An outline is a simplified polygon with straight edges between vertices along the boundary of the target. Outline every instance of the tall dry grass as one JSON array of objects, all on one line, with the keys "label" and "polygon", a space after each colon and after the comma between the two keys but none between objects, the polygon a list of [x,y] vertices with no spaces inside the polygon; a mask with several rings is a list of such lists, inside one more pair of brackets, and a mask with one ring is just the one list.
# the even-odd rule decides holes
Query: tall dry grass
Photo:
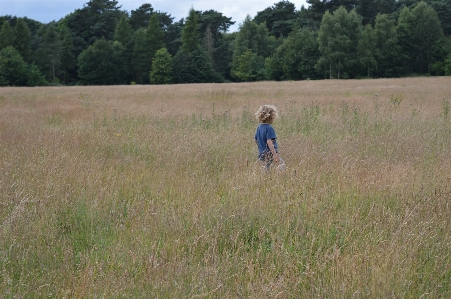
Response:
[{"label": "tall dry grass", "polygon": [[[0,96],[0,298],[449,298],[451,294],[451,122],[449,112],[451,77],[384,80],[330,81],[204,85],[37,88],[1,88]],[[280,117],[274,124],[279,140],[281,154],[289,167],[285,173],[262,173],[256,163],[256,148],[253,137],[257,124],[253,115],[260,105],[268,103],[278,105]]]}]

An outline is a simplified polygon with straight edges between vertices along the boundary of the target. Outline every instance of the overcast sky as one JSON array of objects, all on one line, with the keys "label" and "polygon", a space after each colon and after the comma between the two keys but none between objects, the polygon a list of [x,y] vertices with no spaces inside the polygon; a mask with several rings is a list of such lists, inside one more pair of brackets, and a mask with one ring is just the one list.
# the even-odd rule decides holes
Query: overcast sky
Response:
[{"label": "overcast sky", "polygon": [[[256,13],[279,2],[279,0],[178,0],[119,0],[118,5],[122,5],[121,9],[129,12],[136,9],[145,3],[150,3],[155,10],[168,13],[177,21],[187,16],[190,8],[203,11],[213,9],[232,19],[237,23],[230,29],[235,32],[238,28],[238,24],[242,23],[248,13],[253,18]],[[82,6],[90,0],[0,0],[0,16],[9,15],[20,17],[25,17],[45,23],[59,20],[75,10],[84,7]],[[295,4],[297,11],[303,5],[307,7],[305,0],[292,0],[290,2]]]}]

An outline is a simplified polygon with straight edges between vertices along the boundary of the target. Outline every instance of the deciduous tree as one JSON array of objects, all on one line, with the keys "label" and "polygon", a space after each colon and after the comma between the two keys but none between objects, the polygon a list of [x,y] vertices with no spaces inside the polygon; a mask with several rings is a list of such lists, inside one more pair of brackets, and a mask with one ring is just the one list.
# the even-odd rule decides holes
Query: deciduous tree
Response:
[{"label": "deciduous tree", "polygon": [[377,65],[376,73],[378,77],[399,77],[405,74],[405,62],[406,58],[403,54],[401,48],[398,43],[396,28],[393,20],[389,18],[387,14],[380,14],[376,16],[374,29],[375,39],[375,53]]},{"label": "deciduous tree", "polygon": [[162,48],[157,51],[153,60],[152,65],[152,69],[150,73],[150,80],[151,84],[173,84],[173,71],[172,58],[166,48]]},{"label": "deciduous tree", "polygon": [[[234,47],[231,73],[232,77],[242,80],[241,78],[250,78],[239,74],[242,73],[242,66],[240,66],[240,58],[242,61],[242,55],[250,50],[257,57],[261,56],[263,59],[271,55],[275,51],[276,41],[275,37],[269,35],[269,32],[265,23],[258,24],[250,19],[249,14],[240,26],[234,42]],[[245,56],[249,56],[248,52]]]},{"label": "deciduous tree", "polygon": [[28,81],[28,68],[27,64],[23,59],[18,51],[12,46],[8,46],[0,51],[0,82],[3,86],[7,85],[14,86],[26,86]]},{"label": "deciduous tree", "polygon": [[129,23],[128,19],[124,16],[123,16],[116,27],[114,40],[120,43],[124,47],[123,60],[123,71],[122,76],[126,82],[131,82],[133,77],[134,70],[133,61],[133,53],[134,41],[133,36],[134,32]]},{"label": "deciduous tree", "polygon": [[94,45],[90,46],[84,51],[80,55],[78,58],[79,69],[78,74],[83,84],[92,85],[105,85],[118,84],[122,83],[120,53],[122,45],[119,43],[114,45],[113,41],[108,41],[105,39],[100,39],[95,42]]},{"label": "deciduous tree", "polygon": [[405,55],[409,57],[408,66],[411,72],[416,72],[421,73],[428,72],[430,75],[430,68],[432,61],[432,54],[437,44],[444,36],[437,14],[432,7],[423,2],[421,2],[412,9],[412,10],[406,7],[401,11],[398,21],[397,31],[400,44]]},{"label": "deciduous tree", "polygon": [[40,69],[35,63],[31,63],[29,66],[28,71],[28,75],[27,86],[33,87],[36,86],[46,86],[48,83],[45,78]]},{"label": "deciduous tree", "polygon": [[318,33],[318,39],[319,49],[322,55],[318,62],[317,67],[324,72],[329,74],[330,79],[334,77],[341,79],[342,73],[354,63],[357,56],[358,43],[361,33],[361,19],[354,10],[348,13],[344,7],[341,7],[332,14],[327,11],[323,17],[320,29]]},{"label": "deciduous tree", "polygon": [[376,39],[374,31],[371,24],[367,24],[364,28],[358,46],[358,56],[361,63],[366,71],[368,79],[372,70],[376,68],[377,64],[376,59]]}]

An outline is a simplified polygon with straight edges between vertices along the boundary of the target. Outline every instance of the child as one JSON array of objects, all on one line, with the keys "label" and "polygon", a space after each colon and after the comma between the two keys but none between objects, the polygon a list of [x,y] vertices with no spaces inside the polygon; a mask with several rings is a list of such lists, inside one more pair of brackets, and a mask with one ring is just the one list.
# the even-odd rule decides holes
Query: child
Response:
[{"label": "child", "polygon": [[272,105],[264,105],[259,108],[255,115],[260,124],[257,129],[255,135],[255,142],[257,143],[259,152],[258,159],[262,163],[263,167],[267,170],[269,169],[273,161],[278,164],[280,168],[284,169],[285,165],[283,161],[280,157],[278,153],[278,146],[276,140],[277,139],[275,131],[271,125],[275,118],[278,116],[276,107]]}]

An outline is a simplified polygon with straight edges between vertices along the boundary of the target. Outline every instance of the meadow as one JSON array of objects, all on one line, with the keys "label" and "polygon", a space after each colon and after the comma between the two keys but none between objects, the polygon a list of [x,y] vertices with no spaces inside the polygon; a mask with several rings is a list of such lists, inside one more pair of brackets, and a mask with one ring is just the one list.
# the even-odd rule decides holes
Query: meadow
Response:
[{"label": "meadow", "polygon": [[[451,298],[451,77],[364,80],[342,80],[153,86],[129,86],[0,88],[0,298]],[[256,163],[257,151],[253,138],[257,124],[254,114],[261,104],[275,104],[279,110],[279,117],[274,123],[281,154],[288,170],[263,172]]]}]

